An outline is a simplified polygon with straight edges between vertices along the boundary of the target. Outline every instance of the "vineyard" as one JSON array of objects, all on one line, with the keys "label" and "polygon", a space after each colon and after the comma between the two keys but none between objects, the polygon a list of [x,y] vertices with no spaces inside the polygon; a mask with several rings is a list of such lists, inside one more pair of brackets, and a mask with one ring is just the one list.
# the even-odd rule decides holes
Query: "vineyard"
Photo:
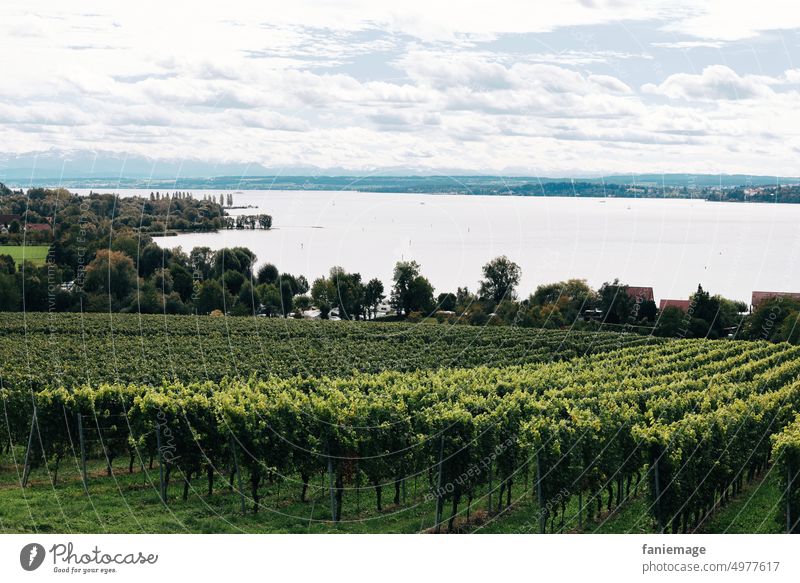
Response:
[{"label": "vineyard", "polygon": [[768,520],[782,531],[797,531],[798,495],[795,483],[800,460],[800,348],[782,344],[695,340],[658,341],[639,336],[512,329],[173,317],[46,316],[2,316],[2,380],[4,461],[0,497],[7,511],[28,517],[0,524],[7,530],[36,530],[41,505],[64,517],[64,529],[87,530],[93,527],[65,511],[87,500],[87,515],[113,500],[138,522],[149,512],[201,513],[205,518],[198,530],[227,531],[232,523],[247,531],[349,531],[456,532],[497,531],[508,520],[520,532],[590,531],[634,503],[640,508],[630,527],[643,532],[694,532],[703,529],[719,511],[735,504],[753,484],[777,474],[779,493],[770,503]]},{"label": "vineyard", "polygon": [[445,367],[501,366],[569,359],[576,356],[604,352],[625,346],[660,343],[663,339],[627,334],[578,332],[497,327],[480,328],[453,326],[287,320],[275,318],[221,318],[145,315],[0,313],[0,379],[5,385],[33,390],[54,387],[109,382],[159,384],[164,380],[188,382],[229,378],[309,376],[345,376],[356,372],[409,371]]}]

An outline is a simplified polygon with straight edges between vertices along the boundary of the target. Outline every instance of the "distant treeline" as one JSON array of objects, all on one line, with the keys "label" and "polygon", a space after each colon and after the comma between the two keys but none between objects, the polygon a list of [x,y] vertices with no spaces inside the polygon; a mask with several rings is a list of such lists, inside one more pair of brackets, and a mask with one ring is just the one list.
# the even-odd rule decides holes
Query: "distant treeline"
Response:
[{"label": "distant treeline", "polygon": [[[592,178],[545,178],[526,176],[274,176],[222,176],[211,178],[184,178],[167,180],[115,179],[104,185],[102,180],[83,181],[77,178],[66,182],[76,187],[173,188],[192,190],[216,189],[221,190],[320,190],[395,193],[422,193],[537,196],[587,196],[673,198],[705,198],[717,200],[755,200],[761,203],[763,194],[749,192],[761,188],[774,188],[778,185],[796,189],[800,179],[788,177],[735,175],[643,174],[639,175],[616,175]],[[797,202],[794,195],[781,191],[779,202]],[[771,198],[762,199],[772,202]]]}]

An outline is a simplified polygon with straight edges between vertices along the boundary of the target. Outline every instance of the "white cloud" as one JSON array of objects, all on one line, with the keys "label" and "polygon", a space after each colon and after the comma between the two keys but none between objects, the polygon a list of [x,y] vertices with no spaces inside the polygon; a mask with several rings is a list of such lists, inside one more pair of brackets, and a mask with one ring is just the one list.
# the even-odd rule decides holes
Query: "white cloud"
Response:
[{"label": "white cloud", "polygon": [[751,76],[741,76],[727,66],[721,65],[714,65],[704,68],[701,74],[690,74],[682,73],[671,75],[659,85],[651,84],[645,84],[641,89],[647,93],[661,95],[674,99],[680,99],[700,101],[734,100],[762,98],[772,96],[772,91],[762,78]]}]

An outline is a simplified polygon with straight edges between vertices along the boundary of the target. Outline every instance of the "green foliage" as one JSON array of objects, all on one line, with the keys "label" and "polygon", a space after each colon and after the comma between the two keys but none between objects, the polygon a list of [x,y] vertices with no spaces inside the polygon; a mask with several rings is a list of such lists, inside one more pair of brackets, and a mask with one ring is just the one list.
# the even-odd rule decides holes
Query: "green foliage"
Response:
[{"label": "green foliage", "polygon": [[515,298],[515,288],[519,283],[521,275],[521,271],[519,266],[505,256],[501,256],[492,260],[483,266],[482,271],[484,279],[480,283],[479,295],[486,297],[497,304],[504,300],[511,300]]},{"label": "green foliage", "polygon": [[799,413],[792,423],[787,425],[782,432],[772,435],[772,456],[776,464],[783,504],[778,513],[778,520],[788,533],[800,533],[800,415]]},{"label": "green foliage", "polygon": [[[302,358],[307,362],[316,350],[321,357],[317,376],[272,373],[246,379],[246,360],[237,361],[238,374],[207,381],[196,380],[214,371],[213,362],[173,371],[174,380],[145,382],[147,370],[81,371],[70,385],[63,361],[55,381],[15,375],[13,366],[4,365],[2,397],[9,414],[8,439],[16,444],[25,439],[33,401],[42,424],[42,460],[64,457],[77,413],[96,418],[104,436],[102,455],[110,460],[127,452],[144,460],[153,453],[155,430],[168,436],[167,470],[182,476],[186,492],[191,478],[207,468],[231,468],[233,446],[248,477],[252,510],[259,510],[262,484],[271,475],[301,475],[304,497],[311,477],[330,472],[333,518],[341,519],[346,493],[363,477],[376,494],[393,485],[399,502],[402,480],[418,475],[452,531],[461,502],[492,486],[501,510],[511,502],[503,496],[525,472],[536,476],[543,524],[551,527],[577,493],[585,493],[587,520],[622,501],[633,477],[644,473],[650,486],[653,521],[675,531],[693,529],[712,506],[723,504],[766,465],[771,451],[768,436],[787,426],[800,402],[800,348],[780,344],[694,340],[630,344],[613,350],[614,345],[640,336],[617,335],[591,356],[560,362],[422,371],[420,358],[434,354],[430,369],[444,364],[430,331],[440,327],[338,323],[280,322],[281,329],[294,324],[291,351],[310,348]],[[380,344],[375,332],[385,327],[388,343],[372,354],[394,347],[386,366],[403,367],[402,355],[418,359],[411,372],[354,373],[336,377],[327,350],[316,349],[314,340],[321,331],[341,334],[351,368],[358,368],[360,352]],[[236,319],[203,319],[206,339],[223,330],[237,335]],[[186,334],[170,340],[172,350],[196,337],[197,319],[181,318]],[[497,362],[500,346],[486,346],[477,360]],[[138,329],[117,315],[115,332],[119,337]],[[53,323],[42,321],[43,350],[49,349]],[[451,342],[447,348],[463,365],[464,347]],[[425,349],[410,350],[413,333],[420,334]],[[2,315],[12,333],[26,325]],[[789,445],[780,445],[773,455],[788,460]],[[136,378],[135,384],[103,383],[105,379]],[[775,444],[793,444],[795,431],[775,440]],[[358,332],[365,336],[362,345],[346,344]],[[28,323],[28,336],[37,334],[36,321]],[[558,340],[562,332],[538,333]],[[13,345],[0,346],[14,359]],[[285,342],[283,334],[276,334],[276,347]],[[504,332],[503,339],[516,330],[487,328]],[[561,504],[543,506],[547,501],[559,499]],[[451,503],[447,517],[443,514],[445,502]]]}]

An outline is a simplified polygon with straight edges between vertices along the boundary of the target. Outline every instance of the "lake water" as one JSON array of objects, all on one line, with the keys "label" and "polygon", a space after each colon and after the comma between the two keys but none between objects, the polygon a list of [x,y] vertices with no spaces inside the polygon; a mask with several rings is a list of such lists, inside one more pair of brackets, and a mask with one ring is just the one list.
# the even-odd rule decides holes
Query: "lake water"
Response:
[{"label": "lake water", "polygon": [[[253,205],[258,209],[232,210],[231,214],[269,213],[274,217],[273,229],[189,234],[156,239],[161,246],[191,248],[195,246],[246,246],[257,254],[259,263],[272,262],[282,271],[304,275],[311,281],[336,265],[361,273],[364,279],[380,277],[388,287],[395,261],[415,259],[438,292],[453,291],[460,285],[476,289],[483,263],[503,253],[522,266],[521,295],[525,296],[539,284],[571,278],[584,278],[594,287],[616,277],[631,285],[653,286],[657,298],[686,298],[700,283],[711,292],[748,302],[752,290],[800,291],[800,205],[713,203],[698,200],[551,198],[302,191],[235,191],[234,205]],[[146,194],[151,191],[120,190],[121,195]],[[195,191],[196,196],[230,191]]]}]

